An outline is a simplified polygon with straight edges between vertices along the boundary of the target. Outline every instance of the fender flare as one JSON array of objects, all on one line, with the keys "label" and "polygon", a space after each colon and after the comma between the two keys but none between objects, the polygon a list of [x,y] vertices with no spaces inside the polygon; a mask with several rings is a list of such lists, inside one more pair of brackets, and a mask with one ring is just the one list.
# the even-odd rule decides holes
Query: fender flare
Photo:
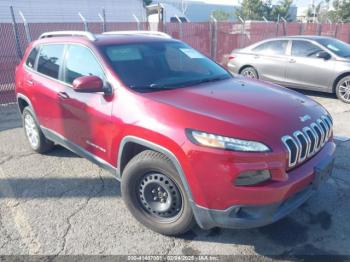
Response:
[{"label": "fender flare", "polygon": [[19,99],[22,99],[26,101],[29,106],[30,106],[34,113],[35,113],[34,110],[34,108],[29,98],[23,94],[21,93],[17,93],[17,95],[16,96],[19,110],[20,110],[19,103],[18,104]]},{"label": "fender flare", "polygon": [[[121,160],[123,152],[125,145],[129,142],[135,143],[161,153],[168,157],[170,160],[174,165],[178,173],[183,184],[188,198],[192,205],[193,202],[194,204],[192,193],[190,189],[185,175],[181,165],[177,158],[171,151],[160,145],[150,141],[134,136],[125,136],[122,140],[119,147],[118,154],[118,168],[121,161]],[[119,175],[122,177],[122,174]]]}]

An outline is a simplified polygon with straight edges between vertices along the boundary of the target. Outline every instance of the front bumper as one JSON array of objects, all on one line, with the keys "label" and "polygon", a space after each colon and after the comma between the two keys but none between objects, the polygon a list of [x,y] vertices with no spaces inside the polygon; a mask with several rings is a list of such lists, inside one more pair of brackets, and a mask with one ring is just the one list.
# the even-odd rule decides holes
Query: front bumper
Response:
[{"label": "front bumper", "polygon": [[[275,203],[260,205],[233,205],[224,210],[212,209],[202,207],[192,202],[192,206],[197,222],[202,229],[209,229],[214,227],[231,228],[251,228],[263,226],[274,222],[286,216],[305,202],[330,175],[333,168],[335,150],[331,150],[332,153],[325,156],[320,160],[320,156],[306,164],[308,170],[311,165],[313,169],[312,178],[305,187],[302,188],[290,195],[282,201]],[[288,175],[292,177],[304,172],[306,173],[305,167],[302,166],[290,172]],[[320,169],[327,173],[327,176],[322,175],[321,180],[319,175]],[[307,175],[301,179],[304,180],[311,176]],[[318,161],[317,165],[314,161]]]},{"label": "front bumper", "polygon": [[214,227],[231,228],[241,228],[241,229],[258,227],[273,223],[286,216],[305,202],[312,194],[315,190],[311,185],[309,187],[299,192],[284,202],[275,204],[260,206],[233,206],[225,210],[217,210],[204,208],[196,205],[195,208],[196,218],[200,218],[198,222],[199,226],[204,229],[209,229]]}]

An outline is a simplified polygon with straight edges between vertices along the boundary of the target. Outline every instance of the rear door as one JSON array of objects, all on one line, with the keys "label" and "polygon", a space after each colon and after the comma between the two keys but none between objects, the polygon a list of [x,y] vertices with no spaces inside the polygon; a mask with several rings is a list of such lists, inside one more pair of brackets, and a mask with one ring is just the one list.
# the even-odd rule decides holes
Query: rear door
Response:
[{"label": "rear door", "polygon": [[289,40],[272,40],[263,43],[259,45],[252,50],[253,54],[253,63],[258,72],[260,79],[279,83],[283,83],[285,80],[285,72],[286,66],[288,59],[286,52]]},{"label": "rear door", "polygon": [[321,51],[326,51],[318,45],[310,41],[304,40],[293,40],[292,42],[289,61],[288,60],[286,71],[286,81],[288,86],[293,87],[309,88],[310,89],[323,91],[328,90],[331,83],[331,81],[334,77],[334,72],[335,62],[332,58],[327,60],[321,58],[317,58],[316,54]]},{"label": "rear door", "polygon": [[48,128],[56,132],[60,133],[61,130],[60,125],[60,120],[62,116],[62,111],[60,105],[60,100],[59,93],[64,89],[64,85],[59,80],[61,72],[61,66],[65,44],[45,44],[40,46],[38,55],[35,62],[28,59],[26,66],[28,72],[25,83],[31,90],[31,95],[30,99],[35,111],[40,124],[44,127]]}]

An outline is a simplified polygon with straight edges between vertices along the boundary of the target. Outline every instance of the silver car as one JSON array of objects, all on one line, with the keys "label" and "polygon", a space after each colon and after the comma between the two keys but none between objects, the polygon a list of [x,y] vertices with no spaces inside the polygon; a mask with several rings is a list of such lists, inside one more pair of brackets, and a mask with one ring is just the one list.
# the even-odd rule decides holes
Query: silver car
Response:
[{"label": "silver car", "polygon": [[350,103],[350,45],[336,39],[328,37],[316,36],[294,36],[292,37],[284,37],[265,40],[242,49],[234,50],[229,58],[228,68],[232,73],[239,74],[252,78],[256,78],[277,83],[286,87],[312,90],[331,93],[336,93],[337,97],[346,103]]}]

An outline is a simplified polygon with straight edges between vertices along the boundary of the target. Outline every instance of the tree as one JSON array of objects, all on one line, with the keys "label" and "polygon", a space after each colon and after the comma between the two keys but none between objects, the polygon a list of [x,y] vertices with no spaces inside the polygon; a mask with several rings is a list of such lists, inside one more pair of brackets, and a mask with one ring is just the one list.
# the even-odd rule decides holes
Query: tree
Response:
[{"label": "tree", "polygon": [[272,0],[264,0],[266,1],[258,0],[243,0],[240,8],[237,9],[235,13],[237,17],[239,16],[246,20],[262,20],[264,16],[268,20],[273,21],[277,21],[279,17],[282,17],[289,21],[289,10],[294,0],[280,0],[277,5],[272,4]]},{"label": "tree", "polygon": [[333,3],[333,4],[335,15],[336,22],[349,22],[350,20],[350,0],[334,0]]},{"label": "tree", "polygon": [[270,0],[268,0],[263,2],[263,15],[267,20],[271,21],[275,20],[273,16],[273,8],[272,1]]},{"label": "tree", "polygon": [[[315,21],[312,19],[312,21],[317,22],[322,23],[327,22],[328,17],[329,13],[328,9],[327,0],[325,6],[324,2],[320,2],[317,6],[311,6],[308,10],[307,15],[309,18],[316,18]],[[309,20],[310,22],[310,19]]]},{"label": "tree", "polygon": [[274,6],[273,5],[272,15],[273,19],[272,20],[276,21],[280,18],[282,17],[288,21],[290,20],[289,13],[290,8],[293,2],[293,0],[280,0],[278,4]]},{"label": "tree", "polygon": [[238,18],[239,16],[245,20],[261,20],[264,12],[263,4],[262,0],[243,0],[240,7],[236,9],[235,14]]},{"label": "tree", "polygon": [[218,9],[214,11],[213,12],[212,14],[214,18],[218,21],[228,21],[232,16],[231,14],[222,10]]}]

